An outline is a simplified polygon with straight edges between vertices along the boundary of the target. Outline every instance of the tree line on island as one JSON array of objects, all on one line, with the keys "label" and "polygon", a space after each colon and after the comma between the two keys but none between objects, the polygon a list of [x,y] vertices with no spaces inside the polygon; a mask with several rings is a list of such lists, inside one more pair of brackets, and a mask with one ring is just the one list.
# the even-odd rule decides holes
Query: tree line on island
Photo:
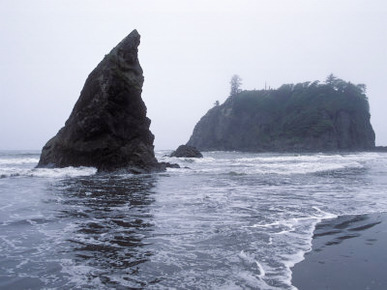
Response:
[{"label": "tree line on island", "polygon": [[187,145],[194,146],[201,150],[217,150],[262,151],[324,151],[347,150],[368,150],[375,147],[375,135],[370,122],[370,113],[365,84],[355,84],[343,80],[331,74],[323,83],[318,81],[293,84],[285,84],[276,89],[250,90],[240,90],[241,78],[235,74],[230,81],[231,89],[229,98],[221,105],[217,102],[197,124]]}]

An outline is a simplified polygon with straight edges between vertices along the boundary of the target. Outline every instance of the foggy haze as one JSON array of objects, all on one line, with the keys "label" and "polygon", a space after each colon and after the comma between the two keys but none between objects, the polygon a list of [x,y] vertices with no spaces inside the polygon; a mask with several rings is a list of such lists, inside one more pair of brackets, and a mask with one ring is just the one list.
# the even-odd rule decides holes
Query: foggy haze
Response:
[{"label": "foggy haze", "polygon": [[160,1],[100,0],[77,1],[5,0],[0,2],[0,89],[0,149],[40,149],[64,124],[70,114],[88,75],[111,49],[135,28],[140,34],[139,58],[145,77],[142,97],[148,109],[147,116],[152,120],[151,131],[155,136],[155,149],[174,149],[179,145],[187,142],[195,125],[217,100],[221,103],[229,96],[231,75],[238,74],[242,79],[242,89],[262,89],[266,87],[277,88],[283,84],[318,80],[323,81],[331,73],[346,81],[366,84],[371,111],[371,123],[376,132],[376,145],[387,145],[385,97],[387,69],[387,2],[382,0],[367,1],[355,0],[266,0],[241,0],[237,1],[217,0],[208,1],[200,0],[190,1],[178,0]]}]

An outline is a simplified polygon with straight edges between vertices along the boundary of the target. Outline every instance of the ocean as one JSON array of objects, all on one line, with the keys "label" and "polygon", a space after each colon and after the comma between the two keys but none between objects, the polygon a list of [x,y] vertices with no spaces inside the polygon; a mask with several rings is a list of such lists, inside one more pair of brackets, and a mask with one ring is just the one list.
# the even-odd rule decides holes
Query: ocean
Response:
[{"label": "ocean", "polygon": [[297,289],[292,284],[292,267],[304,259],[305,254],[311,250],[313,233],[318,223],[325,219],[348,215],[357,215],[387,212],[387,153],[274,154],[270,153],[204,152],[204,159],[168,158],[169,151],[156,151],[157,160],[179,164],[182,168],[154,174],[136,175],[118,173],[100,174],[93,168],[34,169],[39,159],[40,151],[0,151],[0,289],[225,289]]}]

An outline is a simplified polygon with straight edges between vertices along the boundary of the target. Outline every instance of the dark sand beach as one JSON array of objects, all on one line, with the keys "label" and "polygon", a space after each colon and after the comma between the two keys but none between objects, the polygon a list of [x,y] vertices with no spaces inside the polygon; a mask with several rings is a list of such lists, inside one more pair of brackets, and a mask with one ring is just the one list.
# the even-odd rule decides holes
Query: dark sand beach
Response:
[{"label": "dark sand beach", "polygon": [[342,216],[335,219],[326,220],[317,225],[312,242],[312,251],[305,255],[305,260],[296,265],[293,269],[293,277],[292,281],[294,286],[301,290],[308,289],[338,289],[342,290],[349,289],[387,289],[387,214],[378,214],[354,216]]}]

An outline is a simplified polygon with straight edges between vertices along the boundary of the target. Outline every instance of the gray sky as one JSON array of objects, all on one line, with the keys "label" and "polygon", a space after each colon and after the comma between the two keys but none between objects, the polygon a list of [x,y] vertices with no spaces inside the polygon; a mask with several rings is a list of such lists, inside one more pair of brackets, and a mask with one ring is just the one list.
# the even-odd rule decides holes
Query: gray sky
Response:
[{"label": "gray sky", "polygon": [[179,145],[187,142],[197,121],[211,108],[216,100],[223,102],[228,96],[230,79],[233,74],[239,74],[243,80],[242,89],[262,89],[266,84],[274,89],[283,84],[319,80],[323,81],[331,73],[347,81],[366,84],[371,110],[371,122],[376,133],[376,145],[387,145],[387,131],[384,126],[387,120],[386,78],[387,74],[387,1],[383,0],[198,0],[189,1],[181,0],[157,1],[153,0],[46,0],[0,0],[0,149],[39,149],[64,125],[79,95],[87,76],[113,47],[135,28],[142,36],[139,51],[139,59],[144,71],[143,99],[148,109],[148,116],[152,121],[151,130],[155,136],[155,149],[174,149]]}]

